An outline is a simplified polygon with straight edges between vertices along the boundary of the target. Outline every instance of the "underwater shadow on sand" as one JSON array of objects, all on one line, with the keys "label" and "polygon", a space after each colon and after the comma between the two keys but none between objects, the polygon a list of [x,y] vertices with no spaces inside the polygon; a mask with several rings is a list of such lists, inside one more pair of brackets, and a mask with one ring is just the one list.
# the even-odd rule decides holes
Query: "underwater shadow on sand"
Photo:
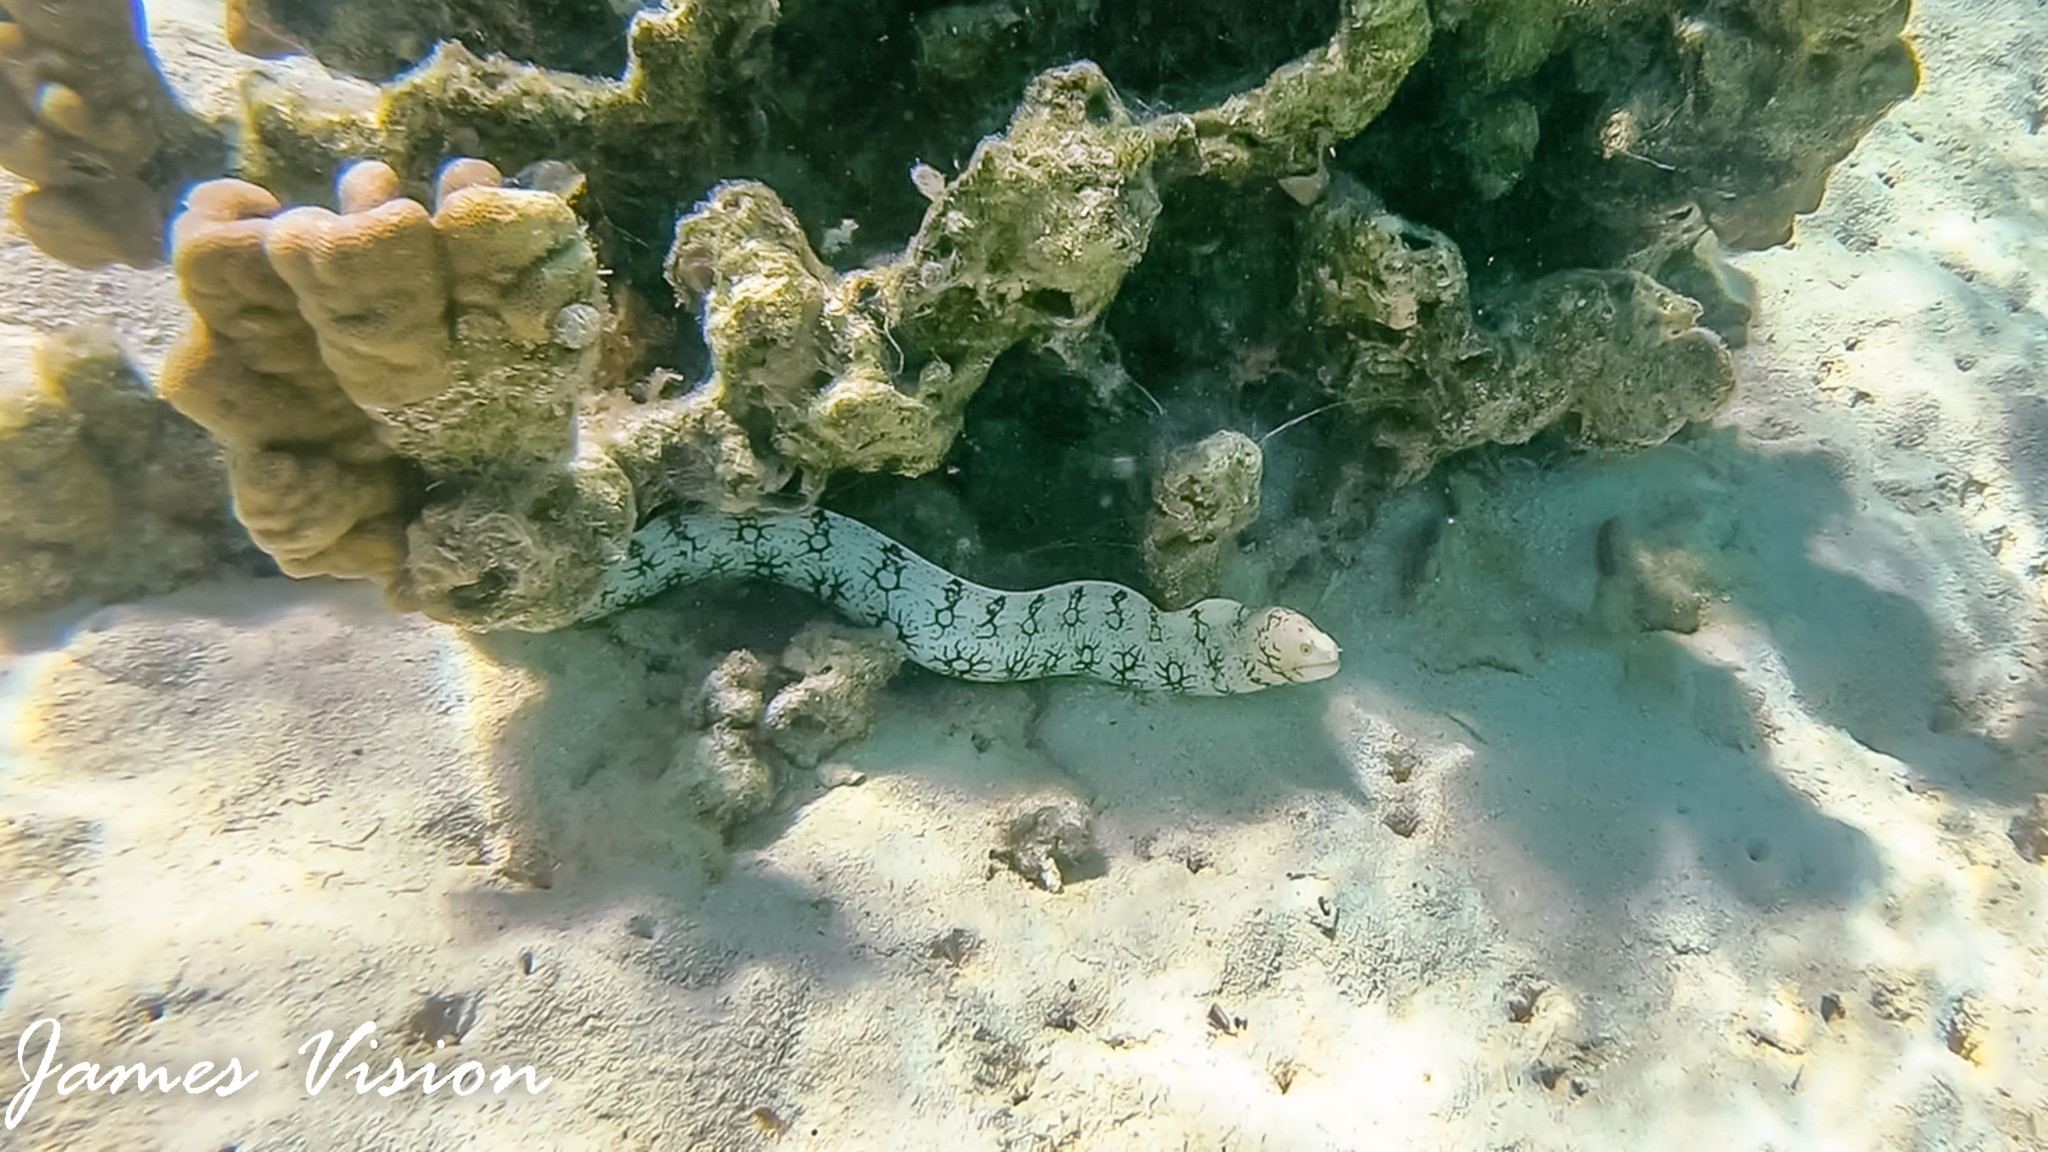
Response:
[{"label": "underwater shadow on sand", "polygon": [[[1732,668],[1668,632],[1615,635],[1568,618],[1537,629],[1532,665],[1443,668],[1431,649],[1454,639],[1455,626],[1372,625],[1370,613],[1411,611],[1386,579],[1360,627],[1387,635],[1389,650],[1350,670],[1426,712],[1457,718],[1477,756],[1463,772],[1482,825],[1465,833],[1482,840],[1505,832],[1513,842],[1487,854],[1547,873],[1593,908],[1611,907],[1660,880],[1704,871],[1750,906],[1847,905],[1876,877],[1876,855],[1865,833],[1825,812],[1802,791],[1801,766],[1772,755],[1776,721],[1752,679],[1771,670]],[[1579,494],[1541,478],[1517,498],[1541,503],[1549,492],[1574,502],[1556,547],[1590,570],[1602,521],[1679,495],[1721,526],[1701,533],[1718,554],[1705,558],[1724,583],[1725,598],[1708,612],[1763,632],[1804,710],[1905,764],[1897,787],[1928,782],[2006,801],[2028,789],[2008,749],[1966,730],[1935,731],[1947,715],[1941,637],[1921,605],[1894,586],[1930,587],[1941,558],[1917,553],[1910,539],[1861,539],[1848,549],[1826,547],[1855,509],[1835,465],[1821,454],[1763,452],[1721,429],[1635,457],[1575,463],[1561,479]],[[1523,593],[1516,574],[1503,577],[1496,592],[1509,602]],[[1844,556],[1872,561],[1884,572],[1844,568]]]},{"label": "underwater shadow on sand", "polygon": [[[457,900],[492,922],[611,941],[607,950],[692,1003],[743,970],[766,964],[842,990],[860,985],[881,965],[922,962],[929,939],[948,930],[948,887],[902,894],[909,907],[929,905],[929,923],[900,941],[878,922],[855,921],[831,897],[850,877],[829,881],[784,871],[804,853],[781,851],[783,840],[829,792],[808,771],[787,772],[777,810],[720,835],[697,816],[672,764],[696,740],[682,709],[720,653],[741,645],[772,654],[797,624],[824,612],[804,597],[776,588],[738,586],[666,597],[656,611],[684,616],[665,651],[645,643],[628,645],[603,624],[544,636],[491,635],[478,641],[494,661],[534,685],[490,742],[516,848],[504,864],[508,884],[475,887]],[[1305,690],[1217,700],[1147,696],[1101,685],[966,685],[911,668],[889,689],[875,733],[840,757],[869,774],[869,790],[892,778],[917,805],[987,816],[986,834],[965,836],[966,867],[979,872],[1011,801],[1054,794],[1079,795],[1095,813],[1107,851],[1095,873],[1069,877],[1079,883],[1111,882],[1133,862],[1130,845],[1152,831],[1259,819],[1303,796],[1362,795],[1319,726],[1321,694]],[[887,871],[901,866],[881,844],[862,844],[860,827],[835,827],[827,837],[849,837],[837,869]],[[1028,881],[1003,870],[987,882],[1028,888]]]},{"label": "underwater shadow on sand", "polygon": [[[2008,464],[2024,495],[2020,505],[2034,512],[2036,532],[2048,536],[2048,396],[2016,389],[2004,401],[2004,427],[2009,435]],[[2048,667],[2048,625],[2042,626],[2030,639],[2032,683],[2026,692],[2009,741],[2017,763],[2033,767],[2021,784],[2022,790],[2048,791]]]},{"label": "underwater shadow on sand", "polygon": [[[1878,876],[1877,854],[1866,833],[1816,805],[1799,765],[1773,754],[1775,721],[1752,675],[1667,632],[1612,636],[1580,618],[1537,638],[1538,661],[1525,669],[1432,667],[1428,651],[1447,637],[1415,625],[1392,564],[1344,604],[1318,609],[1348,649],[1346,673],[1331,683],[1218,701],[1150,698],[1093,686],[960,686],[912,671],[889,692],[890,730],[973,722],[976,706],[1006,717],[989,730],[1035,779],[1002,780],[1003,768],[942,747],[907,759],[894,743],[855,753],[855,761],[935,787],[1006,795],[1053,783],[1081,795],[1123,845],[1158,831],[1271,819],[1306,800],[1371,808],[1375,802],[1327,715],[1333,697],[1359,690],[1399,700],[1422,742],[1464,741],[1476,755],[1459,773],[1473,822],[1455,833],[1499,870],[1531,869],[1569,890],[1577,906],[1620,927],[1640,893],[1704,878],[1752,909],[1852,905]],[[1590,572],[1600,523],[1635,506],[1695,498],[1733,532],[1709,536],[1728,599],[1710,608],[1765,634],[1803,710],[1902,762],[1897,788],[1932,783],[2003,801],[2029,788],[2009,749],[1964,730],[1936,731],[1948,694],[1937,627],[1904,587],[1925,588],[1942,562],[1909,539],[1872,537],[1847,550],[1826,547],[1856,512],[1836,464],[1820,453],[1763,450],[1722,429],[1632,457],[1584,457],[1534,481],[1519,499],[1572,504],[1562,547]],[[752,848],[777,840],[818,792],[736,831],[730,856],[658,784],[676,747],[688,738],[675,703],[698,682],[713,650],[742,638],[726,634],[674,666],[615,676],[617,698],[594,712],[588,686],[604,682],[606,654],[594,647],[559,699],[541,700],[507,732],[555,852],[583,861],[579,904],[588,914],[705,927],[662,939],[715,938],[717,956],[805,956],[804,967],[852,980],[859,936],[842,934],[800,881],[744,870]],[[537,668],[559,663],[545,652],[608,640],[520,639]],[[549,896],[494,897],[546,920]],[[1590,476],[1598,489],[1589,500],[1564,490]],[[774,611],[803,615],[796,601],[776,600]],[[1844,566],[1859,556],[1883,570]]]},{"label": "underwater shadow on sand", "polygon": [[[637,973],[664,1011],[711,1031],[737,1020],[727,1000],[735,979],[747,975],[792,989],[813,980],[841,989],[861,982],[867,950],[817,888],[763,866],[755,849],[782,836],[816,793],[796,788],[786,805],[723,836],[698,816],[674,763],[696,740],[682,702],[694,695],[719,651],[747,644],[772,652],[796,622],[783,595],[721,589],[700,600],[688,595],[663,604],[698,621],[628,643],[604,623],[543,635],[498,634],[477,640],[492,662],[530,686],[489,743],[506,824],[500,883],[478,885],[453,896],[463,915],[541,938],[588,940],[625,974]],[[786,1056],[794,1035],[778,1046]]]},{"label": "underwater shadow on sand", "polygon": [[[1736,476],[1745,515],[1758,525],[1752,577],[1735,597],[1736,607],[1763,621],[1785,662],[1805,707],[1870,749],[1895,757],[1919,783],[2011,804],[2044,783],[2007,742],[1976,730],[1949,667],[1969,654],[1970,637],[1943,635],[1916,597],[1940,596],[1946,585],[1962,584],[1974,597],[1967,614],[1998,613],[1995,600],[2013,589],[1969,587],[1971,566],[1949,550],[1976,547],[1959,532],[1910,536],[1842,527],[1856,509],[1842,489],[1837,465],[1819,453],[1760,457]],[[1976,631],[1991,638],[2010,634],[1995,623],[1980,620]],[[1826,501],[1812,502],[1813,493],[1826,493]]]}]

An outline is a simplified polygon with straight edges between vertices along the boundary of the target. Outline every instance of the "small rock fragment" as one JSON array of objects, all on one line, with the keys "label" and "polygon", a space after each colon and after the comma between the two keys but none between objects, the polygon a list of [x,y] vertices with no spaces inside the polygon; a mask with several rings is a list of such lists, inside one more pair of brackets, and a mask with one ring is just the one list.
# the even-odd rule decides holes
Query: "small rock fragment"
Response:
[{"label": "small rock fragment", "polygon": [[1536,1014],[1538,1003],[1551,986],[1549,982],[1533,976],[1524,976],[1511,983],[1507,993],[1507,1009],[1509,1021],[1518,1024],[1528,1024]]},{"label": "small rock fragment", "polygon": [[1075,797],[1060,797],[1052,799],[1028,802],[1020,806],[1006,823],[1001,846],[990,855],[1044,890],[1055,893],[1062,891],[1067,878],[1099,857],[1091,811]]},{"label": "small rock fragment", "polygon": [[1211,1003],[1206,1020],[1211,1028],[1226,1035],[1236,1035],[1245,1029],[1247,1022],[1243,1017],[1233,1015],[1219,1003]]},{"label": "small rock fragment", "polygon": [[823,622],[807,626],[791,641],[781,660],[783,666],[801,677],[774,694],[761,718],[767,739],[796,765],[814,768],[830,754],[865,735],[873,722],[882,690],[900,669],[903,658],[900,648],[877,633],[864,633],[835,623]]},{"label": "small rock fragment", "polygon": [[1789,989],[1779,988],[1761,1006],[1747,1028],[1747,1034],[1754,1041],[1793,1056],[1807,1052],[1813,1032],[1813,1019],[1796,996]]},{"label": "small rock fragment", "polygon": [[476,995],[465,993],[428,995],[409,1017],[400,1033],[413,1042],[424,1047],[434,1047],[443,1043],[457,1045],[475,1024],[478,1004]]},{"label": "small rock fragment", "polygon": [[980,948],[982,941],[978,934],[966,928],[955,927],[935,937],[927,943],[926,954],[928,958],[940,961],[956,969],[964,966]]},{"label": "small rock fragment", "polygon": [[910,181],[922,197],[929,201],[937,202],[944,194],[946,187],[945,177],[939,170],[928,164],[919,162],[910,169]]},{"label": "small rock fragment", "polygon": [[2020,856],[2027,861],[2037,863],[2048,862],[2048,792],[2035,795],[2031,807],[2013,818],[2008,827],[2008,834]]},{"label": "small rock fragment", "polygon": [[1334,939],[1339,924],[1339,910],[1336,885],[1327,877],[1310,872],[1289,872],[1288,877],[1290,884],[1289,902],[1325,938]]},{"label": "small rock fragment", "polygon": [[749,1120],[758,1132],[771,1138],[780,1136],[786,1133],[790,1123],[774,1109],[767,1106],[761,1106],[753,1109],[748,1115]]},{"label": "small rock fragment", "polygon": [[1981,1064],[1983,1060],[1986,1028],[1984,1005],[1976,995],[1965,994],[1954,1001],[1947,1010],[1942,1028],[1944,1042],[1952,1053],[1973,1064]]},{"label": "small rock fragment", "polygon": [[1319,894],[1316,898],[1315,905],[1311,908],[1309,918],[1312,925],[1327,938],[1334,939],[1338,928],[1339,914],[1338,907],[1333,897],[1326,894]]},{"label": "small rock fragment", "polygon": [[1897,1023],[1904,1023],[1924,1015],[1927,1009],[1927,998],[1925,989],[1917,978],[1896,973],[1881,972],[1873,974],[1868,1000],[1874,1010],[1880,1018]]},{"label": "small rock fragment", "polygon": [[1078,1006],[1071,1000],[1063,999],[1047,1010],[1045,1021],[1046,1026],[1062,1031],[1073,1032],[1081,1025]]}]

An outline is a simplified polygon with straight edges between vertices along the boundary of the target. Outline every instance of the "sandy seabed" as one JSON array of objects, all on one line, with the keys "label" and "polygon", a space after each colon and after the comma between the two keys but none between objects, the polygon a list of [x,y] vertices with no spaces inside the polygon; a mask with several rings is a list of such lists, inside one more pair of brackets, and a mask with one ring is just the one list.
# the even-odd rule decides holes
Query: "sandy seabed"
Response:
[{"label": "sandy seabed", "polygon": [[[718,646],[629,627],[479,644],[436,624],[391,616],[360,590],[256,580],[216,584],[17,635],[0,680],[0,1042],[56,1018],[63,1062],[240,1063],[256,1078],[232,1096],[41,1092],[0,1144],[22,1148],[870,1149],[2024,1149],[2048,1147],[2048,868],[2022,858],[2016,826],[2048,768],[2048,12],[2035,0],[1924,0],[1909,29],[1926,69],[1922,91],[1871,131],[1788,247],[1744,258],[1762,293],[1734,404],[1712,427],[1640,455],[1471,474],[1397,502],[1329,585],[1293,597],[1346,646],[1346,671],[1328,684],[1219,702],[1144,698],[1086,685],[986,687],[911,676],[890,692],[874,735],[723,849],[666,781],[689,693]],[[181,321],[169,273],[73,273],[0,234],[0,322],[33,328],[107,314],[150,368]],[[1595,541],[1611,520],[1704,555],[1720,596],[1690,636],[1605,628]],[[343,1061],[534,1066],[546,1089],[361,1095],[342,1075],[311,1093],[302,1043],[376,1020],[380,1045]],[[1079,796],[1096,814],[1101,866],[1054,895],[989,862],[1005,812],[1032,796]],[[194,101],[223,101],[236,62],[192,1],[158,12],[159,50]],[[1456,504],[1418,570],[1414,525]],[[0,1091],[14,1098],[24,1076],[0,1058]]]}]

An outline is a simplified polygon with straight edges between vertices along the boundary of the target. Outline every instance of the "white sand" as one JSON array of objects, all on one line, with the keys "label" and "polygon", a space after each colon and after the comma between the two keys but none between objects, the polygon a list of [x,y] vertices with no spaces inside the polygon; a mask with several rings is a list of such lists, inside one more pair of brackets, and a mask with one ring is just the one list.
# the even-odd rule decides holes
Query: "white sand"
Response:
[{"label": "white sand", "polygon": [[[260,1078],[230,1099],[42,1094],[5,1145],[34,1148],[871,1148],[2014,1149],[2048,1147],[2048,869],[2020,859],[2006,824],[2048,780],[2048,356],[2048,79],[2048,20],[2032,0],[1926,0],[1912,26],[1928,72],[1922,92],[1869,135],[1790,247],[1746,259],[1764,297],[1735,405],[1708,435],[1632,457],[1460,479],[1433,558],[1414,568],[1412,540],[1438,508],[1424,489],[1394,507],[1310,609],[1347,648],[1345,673],[1329,684],[1226,701],[1147,700],[1092,686],[976,687],[912,677],[890,695],[877,732],[851,755],[859,786],[803,786],[728,853],[693,823],[665,768],[683,729],[679,701],[715,654],[642,619],[605,635],[494,642],[487,655],[445,628],[386,615],[361,592],[253,581],[105,611],[45,644],[25,635],[0,687],[7,745],[0,787],[0,1042],[48,1015],[64,1023],[64,1059],[252,1062]],[[373,1018],[403,1057],[534,1065],[555,1081],[537,1097],[307,1094],[299,1042]],[[1695,635],[1616,634],[1594,612],[1596,532],[1613,516],[1693,550],[1723,594]],[[1008,803],[1064,791],[1096,810],[1107,867],[1052,896],[986,859]],[[55,271],[4,236],[6,319],[43,327],[85,297],[163,300],[164,280]],[[926,948],[954,927],[980,939],[957,969]]]}]

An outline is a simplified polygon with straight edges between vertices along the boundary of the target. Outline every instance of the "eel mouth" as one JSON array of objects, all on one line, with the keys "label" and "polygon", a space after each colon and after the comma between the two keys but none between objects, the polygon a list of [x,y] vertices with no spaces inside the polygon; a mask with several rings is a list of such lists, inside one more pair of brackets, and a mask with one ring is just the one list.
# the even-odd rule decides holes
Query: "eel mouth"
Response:
[{"label": "eel mouth", "polygon": [[1328,679],[1340,672],[1341,660],[1341,650],[1331,641],[1326,650],[1318,650],[1304,657],[1287,670],[1287,677],[1291,683],[1308,683]]}]

